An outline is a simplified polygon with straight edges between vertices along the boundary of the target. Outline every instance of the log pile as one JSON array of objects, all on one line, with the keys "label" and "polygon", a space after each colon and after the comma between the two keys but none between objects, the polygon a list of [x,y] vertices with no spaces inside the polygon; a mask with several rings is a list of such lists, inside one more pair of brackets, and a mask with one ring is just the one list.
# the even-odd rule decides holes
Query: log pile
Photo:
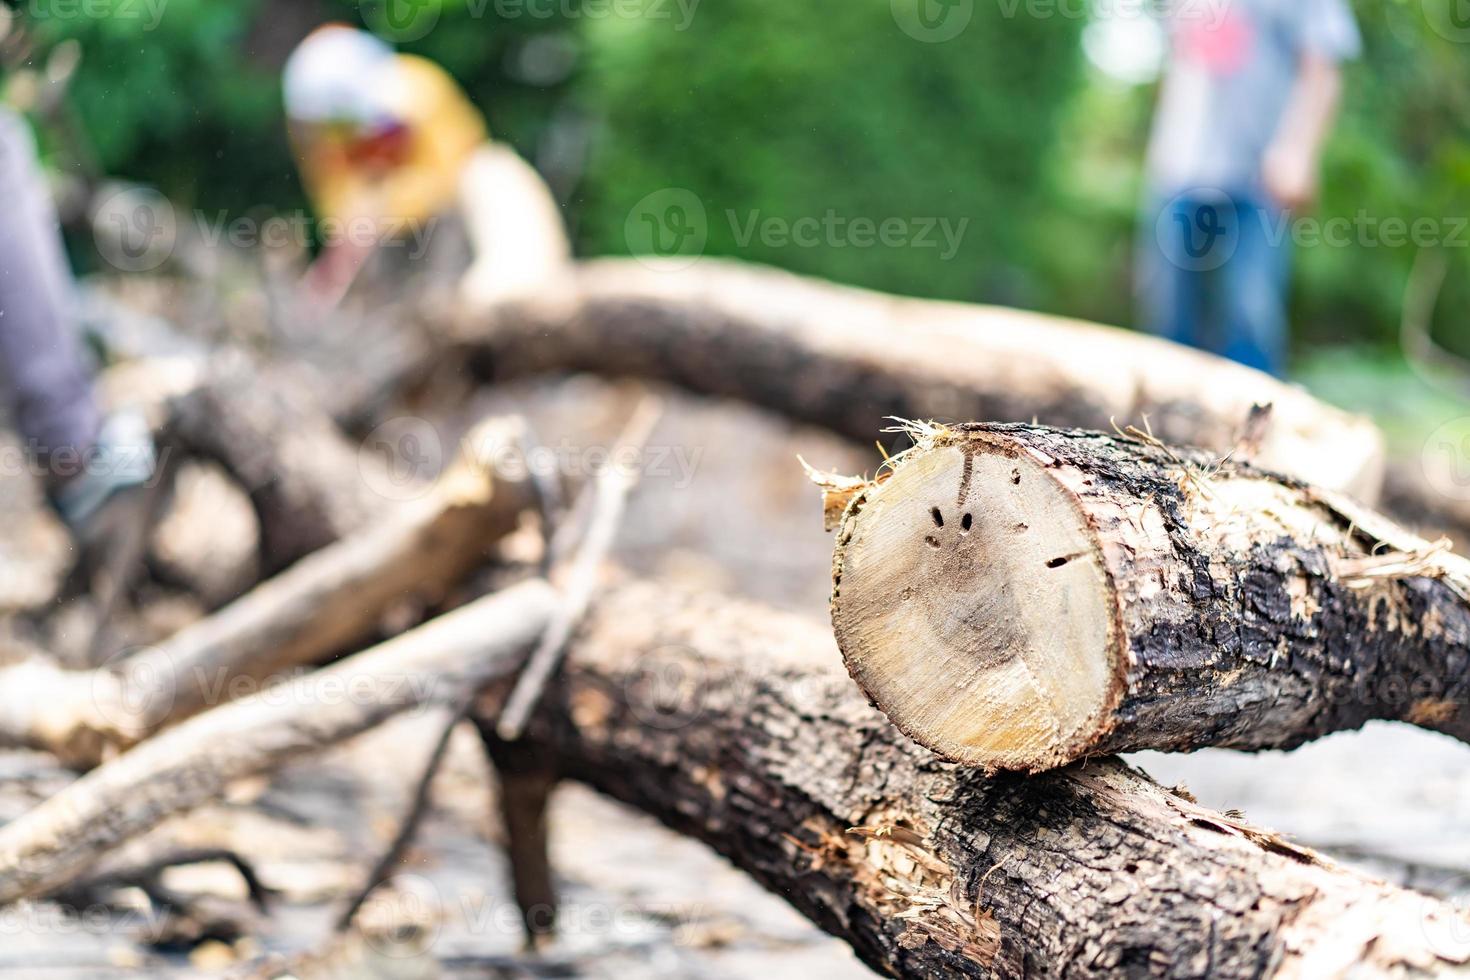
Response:
[{"label": "log pile", "polygon": [[[1470,972],[1470,919],[1447,903],[1367,876],[1149,778],[1112,755],[1137,749],[1286,748],[1381,717],[1470,738],[1470,563],[1367,508],[1383,480],[1382,443],[1371,425],[1244,369],[1142,337],[1008,311],[885,297],[758,269],[710,262],[677,274],[643,262],[606,260],[565,269],[557,287],[457,313],[435,371],[471,364],[480,384],[581,369],[742,400],[866,443],[893,417],[939,419],[888,431],[894,452],[871,479],[817,474],[835,530],[830,623],[604,566],[631,478],[606,466],[568,509],[532,466],[502,467],[509,445],[526,465],[537,445],[524,422],[500,419],[472,428],[464,453],[422,496],[402,504],[367,492],[362,452],[314,400],[221,372],[172,403],[164,436],[184,454],[213,461],[245,489],[260,525],[262,583],[230,604],[102,669],[66,672],[42,652],[0,667],[0,744],[45,752],[86,774],[0,829],[0,906],[84,888],[115,853],[284,765],[415,711],[433,711],[444,728],[393,843],[339,919],[353,929],[365,898],[409,851],[453,726],[471,719],[497,775],[514,892],[530,944],[547,942],[556,895],[545,806],[561,780],[579,781],[707,844],[883,974],[898,976],[1449,976]],[[397,384],[414,388],[424,364],[404,364]]]}]

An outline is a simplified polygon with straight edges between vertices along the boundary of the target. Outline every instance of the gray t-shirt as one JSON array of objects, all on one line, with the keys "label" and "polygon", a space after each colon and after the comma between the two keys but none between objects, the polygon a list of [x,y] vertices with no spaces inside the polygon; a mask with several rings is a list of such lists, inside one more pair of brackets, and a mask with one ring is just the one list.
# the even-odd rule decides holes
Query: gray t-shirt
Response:
[{"label": "gray t-shirt", "polygon": [[1248,192],[1259,188],[1261,163],[1296,81],[1301,56],[1308,51],[1338,62],[1356,57],[1362,47],[1357,25],[1345,0],[1171,0],[1167,24],[1171,37],[1171,58],[1153,128],[1147,167],[1153,191],[1169,196],[1199,187]]}]

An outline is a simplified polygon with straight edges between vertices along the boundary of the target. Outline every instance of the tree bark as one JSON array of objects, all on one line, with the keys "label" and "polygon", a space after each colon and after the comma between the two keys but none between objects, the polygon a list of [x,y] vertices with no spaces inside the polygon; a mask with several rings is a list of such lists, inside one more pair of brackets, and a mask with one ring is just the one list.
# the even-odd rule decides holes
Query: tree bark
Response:
[{"label": "tree bark", "polygon": [[699,393],[739,398],[867,443],[890,417],[957,420],[978,419],[1106,428],[1114,417],[1122,424],[1148,422],[1169,443],[1201,446],[1222,453],[1232,448],[1253,403],[1272,403],[1275,417],[1261,448],[1261,463],[1370,501],[1383,481],[1383,440],[1371,422],[1325,405],[1296,388],[1222,359],[1137,333],[1008,309],[895,297],[730,261],[703,260],[692,268],[670,268],[647,259],[606,259],[580,264],[557,289],[545,289],[537,298],[464,311],[453,329],[479,373],[496,379],[555,370],[577,370],[669,381]]},{"label": "tree bark", "polygon": [[[820,625],[739,602],[639,582],[604,594],[569,654],[556,702],[534,717],[527,738],[555,752],[563,772],[708,843],[827,931],[849,943],[879,973],[905,977],[1010,976],[1331,977],[1453,972],[1470,958],[1470,922],[1440,902],[1369,879],[1163,788],[1116,760],[1093,761],[1031,778],[994,776],[943,762],[901,736],[842,674],[830,634]],[[492,727],[498,697],[481,701],[482,726]]]},{"label": "tree bark", "polygon": [[66,883],[111,850],[178,815],[218,798],[233,780],[272,770],[300,755],[336,744],[402,713],[460,699],[486,681],[512,672],[543,628],[556,604],[555,592],[543,580],[533,580],[465,606],[338,664],[206,713],[144,743],[90,773],[0,830],[0,905],[43,893]]},{"label": "tree bark", "polygon": [[259,525],[261,577],[270,577],[305,556],[366,525],[389,508],[393,502],[373,493],[361,469],[377,465],[377,460],[358,451],[304,389],[234,361],[216,365],[199,385],[170,402],[162,441],[165,449],[216,462],[248,495]]},{"label": "tree bark", "polygon": [[411,600],[433,605],[486,559],[497,542],[516,527],[521,515],[534,505],[528,476],[493,472],[494,462],[520,437],[520,422],[497,418],[477,426],[466,438],[466,450],[422,499],[404,503],[384,519],[310,555],[212,615],[190,625],[164,641],[103,669],[69,672],[36,658],[0,670],[0,742],[48,750],[74,765],[94,766],[107,752],[126,747],[213,704],[254,692],[290,672],[314,665],[372,636],[391,604]]},{"label": "tree bark", "polygon": [[[660,584],[634,583],[605,593],[574,645],[553,705],[533,717],[527,747],[551,751],[562,770],[707,842],[853,948],[874,969],[896,976],[1139,976],[1284,977],[1446,975],[1470,962],[1470,920],[1440,902],[1357,875],[1239,820],[1206,810],[1111,759],[1030,778],[991,777],[941,761],[899,735],[840,672],[830,635],[821,625],[717,597],[692,596]],[[42,893],[65,882],[117,845],[221,794],[228,783],[365,730],[404,710],[453,698],[494,678],[502,691],[559,600],[539,579],[475,603],[282,689],[210,711],[128,752],[0,830],[0,903]],[[493,729],[496,697],[481,704],[481,726]]]},{"label": "tree bark", "polygon": [[1189,750],[1211,745],[1246,749],[1285,748],[1377,718],[1402,720],[1470,740],[1470,563],[1327,491],[1202,453],[1170,449],[1140,432],[1127,437],[1026,426],[965,425],[927,428],[881,482],[841,489],[848,502],[835,545],[832,614],[836,635],[852,675],[902,730],[949,759],[994,768],[1038,771],[1089,755],[1144,749]]}]

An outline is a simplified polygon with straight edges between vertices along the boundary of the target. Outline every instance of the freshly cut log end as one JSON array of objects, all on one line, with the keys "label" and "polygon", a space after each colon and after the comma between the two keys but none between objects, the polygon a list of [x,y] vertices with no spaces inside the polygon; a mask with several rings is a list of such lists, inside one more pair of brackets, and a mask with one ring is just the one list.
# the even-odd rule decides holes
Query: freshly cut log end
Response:
[{"label": "freshly cut log end", "polygon": [[1123,673],[1119,649],[1116,604],[1095,536],[1073,495],[1034,459],[1002,441],[973,432],[962,438],[938,434],[921,453],[855,499],[847,509],[834,568],[833,625],[849,671],[872,698],[908,736],[951,760],[992,769],[1040,771],[1060,764],[1094,741],[1119,700]]},{"label": "freshly cut log end", "polygon": [[848,668],[872,701],[914,740],[955,761],[992,769],[1036,771],[1090,756],[1142,750],[1191,751],[1205,746],[1280,750],[1375,719],[1400,720],[1470,740],[1470,563],[1339,496],[1204,451],[1170,448],[1143,432],[1115,435],[1023,425],[916,426],[916,446],[893,460],[887,477],[859,488],[819,473],[830,502],[848,497],[834,554],[833,621]]}]

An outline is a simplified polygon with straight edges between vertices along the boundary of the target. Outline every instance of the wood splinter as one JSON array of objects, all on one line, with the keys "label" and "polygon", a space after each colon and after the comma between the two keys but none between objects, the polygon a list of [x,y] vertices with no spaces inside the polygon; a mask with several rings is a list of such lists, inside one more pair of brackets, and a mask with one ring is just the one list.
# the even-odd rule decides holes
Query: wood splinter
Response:
[{"label": "wood splinter", "polygon": [[913,426],[917,446],[893,460],[885,478],[861,487],[829,482],[829,491],[847,499],[834,553],[833,624],[849,670],[868,695],[906,734],[949,759],[992,769],[1039,771],[1087,756],[1145,749],[1285,748],[1374,719],[1404,720],[1470,741],[1470,563],[1333,494],[1232,461],[1166,446],[1141,431],[1114,436],[1031,425]]}]

